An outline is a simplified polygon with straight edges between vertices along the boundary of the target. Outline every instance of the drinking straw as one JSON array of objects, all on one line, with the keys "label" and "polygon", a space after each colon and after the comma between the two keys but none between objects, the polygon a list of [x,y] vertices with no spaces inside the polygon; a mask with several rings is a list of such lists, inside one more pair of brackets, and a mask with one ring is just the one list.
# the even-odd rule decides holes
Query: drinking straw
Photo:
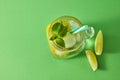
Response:
[{"label": "drinking straw", "polygon": [[84,31],[89,29],[88,25],[85,25],[81,27],[77,27],[71,30],[70,33],[73,34]]}]

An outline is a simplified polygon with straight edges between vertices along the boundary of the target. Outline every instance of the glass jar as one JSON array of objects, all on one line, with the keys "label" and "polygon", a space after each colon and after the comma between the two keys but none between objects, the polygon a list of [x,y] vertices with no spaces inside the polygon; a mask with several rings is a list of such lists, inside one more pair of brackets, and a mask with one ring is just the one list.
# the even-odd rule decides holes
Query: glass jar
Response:
[{"label": "glass jar", "polygon": [[[62,16],[58,18],[53,21],[52,23],[48,25],[46,30],[48,42],[49,42],[50,48],[52,52],[52,54],[58,58],[69,58],[77,55],[80,54],[80,53],[85,47],[86,42],[84,41],[88,38],[91,38],[94,34],[94,30],[91,26],[88,30],[80,32],[79,32],[75,34],[71,34],[70,31],[78,27],[82,27],[83,26],[81,22],[76,18],[71,16]],[[56,41],[58,39],[54,40],[51,40],[51,36],[53,35],[52,31],[53,27],[56,23],[59,23],[63,25],[63,27],[67,28],[67,31],[64,37],[63,35],[59,41],[64,41],[64,42],[64,46],[60,46],[62,45],[63,45],[63,44],[59,45],[58,45]],[[63,30],[65,29],[61,30],[61,32],[65,31]],[[59,39],[59,36],[58,37]]]}]

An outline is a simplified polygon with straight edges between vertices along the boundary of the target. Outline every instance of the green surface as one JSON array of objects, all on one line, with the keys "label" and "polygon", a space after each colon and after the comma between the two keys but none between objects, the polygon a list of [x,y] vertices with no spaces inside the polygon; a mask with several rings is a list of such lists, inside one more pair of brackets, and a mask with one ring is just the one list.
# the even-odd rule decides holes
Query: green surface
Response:
[{"label": "green surface", "polygon": [[[120,0],[0,0],[0,80],[120,80],[120,63],[119,65],[120,57],[120,23]],[[94,26],[97,32],[100,28],[103,32],[104,38],[104,48],[103,55],[98,57],[99,63],[100,64],[99,69],[95,72],[93,72],[89,65],[86,57],[84,53],[74,58],[66,60],[60,60],[53,57],[50,50],[47,42],[45,30],[47,25],[56,18],[64,15],[68,15],[76,17],[84,24],[86,24]]]}]

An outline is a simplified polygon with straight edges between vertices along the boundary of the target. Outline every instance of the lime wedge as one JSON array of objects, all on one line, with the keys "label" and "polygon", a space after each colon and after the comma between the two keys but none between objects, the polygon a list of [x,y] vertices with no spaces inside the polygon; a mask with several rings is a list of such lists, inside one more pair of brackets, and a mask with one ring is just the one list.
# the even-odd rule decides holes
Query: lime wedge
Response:
[{"label": "lime wedge", "polygon": [[95,71],[96,71],[98,67],[98,65],[96,57],[92,50],[86,50],[85,52],[88,59],[90,65],[94,72]]},{"label": "lime wedge", "polygon": [[100,29],[99,32],[97,34],[95,42],[95,51],[96,55],[101,55],[103,50],[103,38],[102,31]]}]

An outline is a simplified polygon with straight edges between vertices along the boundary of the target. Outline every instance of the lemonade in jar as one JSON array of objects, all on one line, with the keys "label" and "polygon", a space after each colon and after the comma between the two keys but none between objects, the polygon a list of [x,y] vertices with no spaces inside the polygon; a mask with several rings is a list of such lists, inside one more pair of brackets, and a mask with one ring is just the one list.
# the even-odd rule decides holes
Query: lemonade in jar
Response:
[{"label": "lemonade in jar", "polygon": [[94,33],[94,31],[93,27],[89,27],[88,25],[82,25],[82,24],[79,20],[74,17],[70,16],[62,16],[56,19],[50,24],[48,25],[46,30],[48,42],[50,46],[50,48],[54,56],[56,56],[58,58],[69,58],[77,55],[80,54],[80,53],[85,47],[86,42],[84,41],[88,38],[89,38],[93,37]]}]

